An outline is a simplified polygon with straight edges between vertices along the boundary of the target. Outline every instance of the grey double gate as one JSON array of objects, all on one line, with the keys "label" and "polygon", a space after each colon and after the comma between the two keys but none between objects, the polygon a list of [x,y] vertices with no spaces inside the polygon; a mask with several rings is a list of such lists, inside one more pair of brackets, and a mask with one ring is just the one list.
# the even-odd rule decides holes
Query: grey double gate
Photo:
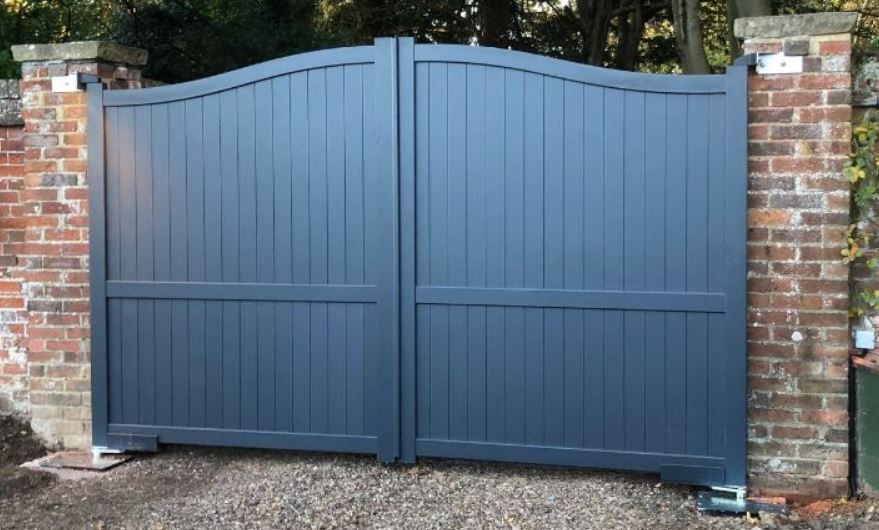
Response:
[{"label": "grey double gate", "polygon": [[421,455],[657,471],[667,480],[714,485],[745,485],[745,250],[746,76],[742,66],[716,76],[661,76],[612,71],[504,50],[444,45],[414,45],[411,39],[378,39],[374,45],[301,54],[191,83],[140,90],[104,91],[97,83],[89,86],[94,443],[111,447],[149,447],[161,442],[375,453],[383,461],[411,461]]}]

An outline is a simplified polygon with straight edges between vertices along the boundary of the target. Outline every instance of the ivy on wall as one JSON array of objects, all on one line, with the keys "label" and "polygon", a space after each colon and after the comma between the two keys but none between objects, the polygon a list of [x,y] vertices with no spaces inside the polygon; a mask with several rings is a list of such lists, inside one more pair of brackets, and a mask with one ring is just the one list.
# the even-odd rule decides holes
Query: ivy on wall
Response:
[{"label": "ivy on wall", "polygon": [[[852,221],[848,229],[846,248],[842,250],[843,262],[852,266],[863,264],[872,273],[879,269],[879,260],[875,256],[865,257],[865,249],[868,249],[875,233],[879,227],[879,218],[876,211],[876,200],[879,195],[879,167],[877,167],[877,141],[879,141],[879,120],[867,114],[862,122],[853,128],[852,141],[853,151],[844,169],[844,174],[851,184],[852,210]],[[865,289],[853,280],[851,314],[855,317],[879,310],[879,289]]]}]

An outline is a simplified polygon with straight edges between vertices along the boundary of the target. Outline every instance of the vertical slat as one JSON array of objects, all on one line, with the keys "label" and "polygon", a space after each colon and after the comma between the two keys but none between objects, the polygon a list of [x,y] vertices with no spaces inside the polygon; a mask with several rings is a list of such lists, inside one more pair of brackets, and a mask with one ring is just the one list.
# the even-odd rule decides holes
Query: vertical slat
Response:
[{"label": "vertical slat", "polygon": [[[583,210],[584,235],[583,284],[584,289],[604,289],[604,194],[605,178],[604,155],[605,146],[604,91],[603,87],[585,86],[584,91],[585,144],[583,150],[585,176]],[[586,423],[584,441],[587,447],[602,448],[604,441],[604,392],[604,316],[602,311],[584,311],[585,372],[584,413]]]},{"label": "vertical slat", "polygon": [[275,386],[275,417],[274,421],[275,429],[282,432],[288,432],[293,430],[294,407],[294,360],[293,331],[294,323],[292,303],[280,303],[275,305],[275,313],[274,334],[275,342],[274,347],[277,357],[274,388]]},{"label": "vertical slat", "polygon": [[[528,288],[542,288],[544,273],[544,144],[544,77],[536,74],[526,74],[524,90],[524,143],[523,147],[524,165],[524,234],[524,286]],[[523,334],[525,387],[523,396],[525,409],[523,417],[524,427],[524,443],[538,445],[543,442],[544,430],[543,410],[544,406],[544,338],[543,329],[544,311],[540,308],[526,308],[524,312]]]},{"label": "vertical slat", "polygon": [[346,397],[347,385],[346,357],[347,335],[346,309],[345,304],[334,303],[328,306],[328,325],[330,331],[328,341],[328,366],[327,370],[328,386],[328,432],[336,434],[342,434],[346,433],[347,417],[347,405],[348,401]]},{"label": "vertical slat", "polygon": [[309,242],[310,222],[309,154],[310,146],[309,140],[310,120],[308,101],[308,73],[304,72],[291,75],[290,110],[291,143],[289,147],[292,161],[292,283],[306,284],[310,282],[310,246]]},{"label": "vertical slat", "polygon": [[158,281],[168,281],[170,277],[171,250],[170,245],[171,236],[169,182],[169,129],[168,104],[150,106],[151,112],[151,156],[153,211],[154,278]]},{"label": "vertical slat", "polygon": [[256,307],[257,319],[257,339],[258,373],[257,377],[258,399],[258,426],[259,430],[272,431],[276,430],[275,422],[276,416],[275,410],[276,398],[275,336],[276,330],[274,326],[275,320],[275,304],[271,302],[258,302]]},{"label": "vertical slat", "polygon": [[467,339],[468,363],[468,440],[481,441],[487,440],[487,427],[488,419],[486,383],[487,379],[486,340],[486,307],[468,307]]},{"label": "vertical slat", "polygon": [[[220,169],[221,207],[221,235],[222,275],[223,281],[230,282],[239,281],[239,194],[240,189],[239,174],[238,139],[238,114],[236,93],[231,91],[220,94]],[[224,303],[224,311],[230,307]]]},{"label": "vertical slat", "polygon": [[147,281],[154,279],[153,225],[152,166],[152,149],[151,112],[148,106],[135,107],[134,123],[136,143],[134,147],[134,175],[135,193],[137,200],[135,213],[136,219],[136,241],[137,249],[136,280]]},{"label": "vertical slat", "polygon": [[206,377],[206,336],[205,301],[193,300],[188,302],[188,316],[189,320],[188,337],[189,346],[188,350],[189,358],[189,413],[188,426],[195,427],[206,427],[206,414],[207,410],[206,391],[207,386]]},{"label": "vertical slat", "polygon": [[[416,177],[415,190],[429,190],[430,182],[430,142],[431,138],[430,87],[430,74],[427,63],[416,63],[415,88],[417,95],[415,99],[416,127],[415,139],[416,161],[415,167]],[[416,285],[430,285],[430,220],[429,193],[415,193],[416,248]]]},{"label": "vertical slat", "polygon": [[[201,99],[186,100],[184,110],[186,177],[186,193],[187,223],[186,227],[187,255],[187,280],[192,281],[204,281],[206,272],[205,259],[205,226],[204,207],[205,187],[203,139],[203,108]],[[188,353],[189,369],[188,373],[189,397],[188,425],[201,427],[205,425],[206,402],[205,325],[204,302],[192,300],[188,304]]]},{"label": "vertical slat", "polygon": [[[645,255],[645,288],[649,291],[661,291],[665,290],[666,268],[666,233],[667,128],[668,121],[665,94],[647,94],[645,108],[646,129],[649,135],[646,147],[647,172],[644,192],[647,198],[645,205],[646,244]],[[645,320],[646,368],[645,450],[652,452],[664,452],[665,446],[666,378],[665,374],[666,358],[666,318],[663,312],[646,312]]]},{"label": "vertical slat", "polygon": [[204,214],[205,236],[205,280],[213,282],[222,281],[222,219],[221,215],[222,201],[221,156],[220,131],[221,124],[220,111],[220,101],[218,95],[205,96],[203,103],[203,133],[204,175]]},{"label": "vertical slat", "polygon": [[172,300],[171,305],[171,311],[172,379],[172,422],[174,426],[186,427],[189,423],[189,348],[188,337],[189,329],[188,302],[184,300]]},{"label": "vertical slat", "polygon": [[[466,70],[466,123],[466,133],[467,137],[466,156],[467,199],[466,204],[467,256],[467,286],[486,286],[487,267],[486,242],[486,217],[487,191],[485,179],[486,165],[486,67],[479,65],[467,65]],[[467,307],[467,352],[468,440],[485,440],[487,419],[486,372],[486,309],[482,307]]]},{"label": "vertical slat", "polygon": [[324,70],[311,70],[308,74],[308,147],[309,206],[310,214],[309,224],[310,230],[310,282],[315,283],[327,283],[328,279],[327,261],[328,245],[327,228],[328,218],[327,187],[327,124],[326,75]]},{"label": "vertical slat", "polygon": [[298,302],[293,304],[293,352],[293,428],[294,432],[308,432],[311,424],[311,362],[310,345],[311,341],[310,304],[305,302]]},{"label": "vertical slat", "polygon": [[[620,176],[625,175],[625,93],[618,90],[606,89],[604,100],[605,109],[604,120],[606,133],[605,140],[605,173],[607,177],[604,183],[604,288],[610,290],[623,290],[625,286],[625,270],[623,244],[625,220],[624,215],[625,196],[624,181]],[[624,314],[620,311],[606,311],[604,317],[605,374],[604,419],[604,448],[619,450],[625,448],[625,369],[624,356],[618,353],[624,351]]]},{"label": "vertical slat", "polygon": [[138,374],[137,383],[139,389],[137,402],[139,408],[137,417],[138,421],[147,424],[156,424],[156,362],[154,304],[153,300],[138,300],[136,309],[138,322],[137,327]]},{"label": "vertical slat", "polygon": [[137,235],[137,192],[135,166],[136,132],[134,117],[134,108],[119,109],[117,141],[118,145],[118,166],[116,174],[118,180],[119,212],[118,224],[120,241],[119,278],[129,280],[137,280],[137,258],[138,254]]},{"label": "vertical slat", "polygon": [[[256,282],[258,278],[256,145],[256,95],[253,85],[237,88],[237,117],[238,137],[237,141],[238,161],[238,254],[239,282]],[[259,358],[257,320],[257,304],[253,302],[241,302],[239,307],[240,329],[240,429],[259,429]]]},{"label": "vertical slat", "polygon": [[[431,63],[428,68],[429,127],[428,182],[429,240],[425,242],[429,247],[429,285],[448,285],[449,279],[449,150],[449,128],[448,65],[441,63]],[[430,316],[430,438],[443,439],[448,436],[449,414],[449,309],[445,306],[433,306],[428,309]]]},{"label": "vertical slat", "polygon": [[429,346],[430,364],[430,380],[429,384],[430,394],[430,437],[436,439],[444,439],[448,437],[449,421],[449,354],[449,338],[450,334],[449,319],[449,307],[441,305],[429,306],[430,322]]},{"label": "vertical slat", "polygon": [[260,415],[259,363],[258,316],[258,302],[240,302],[240,382],[241,389],[240,398],[240,429],[255,430],[259,429]]},{"label": "vertical slat", "polygon": [[417,401],[416,430],[418,438],[431,438],[431,362],[430,347],[431,343],[430,320],[430,305],[416,305],[416,397]]},{"label": "vertical slat", "polygon": [[[462,286],[467,285],[467,141],[467,88],[466,65],[452,64],[448,68],[448,257],[448,276],[447,285]],[[463,306],[448,307],[449,331],[449,386],[448,391],[449,439],[466,440],[468,423],[467,410],[467,308]]]},{"label": "vertical slat", "polygon": [[[704,291],[708,285],[708,257],[706,251],[708,247],[708,181],[706,177],[709,173],[708,152],[708,96],[690,96],[689,109],[687,127],[687,143],[688,147],[686,212],[687,216],[687,291]],[[687,451],[692,454],[707,454],[707,389],[705,383],[708,377],[707,356],[708,352],[707,315],[690,313],[687,318]]]},{"label": "vertical slat", "polygon": [[345,132],[346,128],[344,112],[344,72],[341,66],[326,69],[327,143],[327,153],[333,153],[327,157],[326,175],[327,203],[334,206],[328,208],[327,221],[328,255],[328,281],[332,284],[340,284],[345,282],[346,259],[345,248],[345,156]]},{"label": "vertical slat", "polygon": [[223,301],[222,306],[222,317],[223,325],[222,329],[223,353],[223,388],[222,397],[223,427],[227,429],[236,429],[241,427],[241,414],[242,410],[241,363],[240,339],[241,327],[240,303],[233,301]]},{"label": "vertical slat", "polygon": [[347,421],[345,432],[354,435],[365,435],[365,419],[363,411],[364,395],[364,374],[365,370],[364,347],[364,304],[347,304],[346,338],[347,342],[346,385],[345,389]]},{"label": "vertical slat", "polygon": [[[504,110],[505,126],[505,162],[504,174],[506,189],[504,200],[505,204],[504,240],[506,271],[505,286],[510,287],[524,287],[525,243],[524,239],[525,199],[525,169],[524,164],[525,142],[524,120],[525,102],[525,81],[523,72],[509,69],[505,71],[505,106]],[[525,395],[524,308],[506,308],[505,313],[505,382],[506,440],[510,443],[524,443],[525,424]]]},{"label": "vertical slat", "polygon": [[[135,168],[136,134],[133,107],[119,110],[118,127],[119,166],[118,171],[119,186],[120,238],[120,279],[137,279],[137,217],[130,214],[137,211],[137,192]],[[137,300],[125,300],[120,303],[120,325],[122,330],[120,362],[122,382],[121,403],[122,421],[133,423],[138,422],[138,327]]]},{"label": "vertical slat", "polygon": [[[169,105],[151,105],[151,166],[153,177],[152,181],[154,249],[154,278],[158,281],[168,281],[172,278],[171,269],[172,258],[171,251],[171,221],[170,142]],[[157,299],[154,303],[155,364],[155,400],[156,404],[155,421],[157,425],[169,425],[173,424],[172,344],[171,301]]]},{"label": "vertical slat", "polygon": [[[332,284],[343,284],[346,280],[346,245],[345,172],[346,132],[344,98],[346,81],[344,67],[334,67],[326,69],[327,131],[327,152],[334,155],[327,157],[327,203],[334,206],[328,208],[327,230],[328,244],[327,254],[328,264],[328,281]],[[328,386],[328,432],[343,435],[347,423],[345,387],[346,307],[342,304],[330,304],[327,309],[329,330],[327,370]]]},{"label": "vertical slat", "polygon": [[[584,171],[582,147],[584,143],[584,90],[582,84],[566,81],[564,85],[564,105],[565,115],[563,123],[564,139],[564,178],[563,182],[564,198],[563,206],[564,224],[563,236],[564,244],[564,288],[569,289],[583,289],[584,235],[583,231]],[[583,328],[582,311],[574,309],[564,309],[564,382],[565,446],[581,446],[584,438],[584,383]]]},{"label": "vertical slat", "polygon": [[[292,180],[291,139],[290,76],[282,76],[272,80],[272,170],[274,182],[272,186],[274,219],[273,224],[273,243],[274,247],[273,262],[273,281],[292,284],[292,203],[293,199]],[[287,353],[279,351],[279,356]]]},{"label": "vertical slat", "polygon": [[105,179],[106,183],[105,199],[106,203],[106,256],[107,280],[120,279],[121,264],[120,197],[119,159],[120,154],[119,143],[119,109],[110,107],[106,109],[106,173]]},{"label": "vertical slat", "polygon": [[[205,276],[206,281],[218,282],[223,280],[222,231],[223,226],[222,211],[223,195],[221,173],[221,130],[220,99],[219,95],[205,96],[203,103],[203,130],[204,176]],[[205,302],[205,353],[206,411],[205,426],[219,429],[223,424],[223,353],[221,336],[217,331],[223,326],[222,302],[216,301]]]},{"label": "vertical slat", "polygon": [[110,423],[123,421],[122,408],[122,387],[123,383],[122,370],[122,339],[123,331],[121,321],[121,310],[120,306],[121,300],[109,300],[107,306],[107,333],[108,357],[107,361],[108,375],[108,418]]},{"label": "vertical slat", "polygon": [[[564,145],[562,124],[565,117],[563,81],[553,78],[546,78],[544,85],[545,94],[544,137],[543,145],[545,150],[544,175],[545,233],[557,235],[544,239],[544,284],[546,289],[560,289],[564,287],[564,239],[557,236],[564,233]],[[544,441],[548,446],[564,446],[564,398],[565,392],[563,324],[563,309],[545,309],[544,314],[544,365],[545,395],[544,414],[545,430]]]},{"label": "vertical slat", "polygon": [[[487,137],[485,109],[486,99],[486,67],[468,64],[466,73],[467,83],[466,105],[467,111],[466,121],[467,150],[466,157],[467,185],[466,223],[467,233],[467,286],[486,286],[486,213],[487,193],[485,177],[486,173],[486,141]],[[470,355],[478,353],[472,350]]]},{"label": "vertical slat", "polygon": [[487,406],[486,437],[488,442],[502,443],[506,441],[506,436],[505,353],[505,309],[501,307],[487,307],[486,312],[486,375],[487,387],[486,394]]},{"label": "vertical slat", "polygon": [[[625,96],[624,127],[625,172],[624,177],[624,229],[623,233],[624,257],[624,285],[627,290],[640,291],[645,288],[645,259],[647,242],[645,236],[645,212],[647,200],[645,193],[646,160],[645,155],[646,144],[645,97],[643,93],[627,92]],[[640,311],[627,311],[624,318],[625,348],[624,372],[625,376],[625,449],[637,451],[643,450],[645,442],[645,314]]]},{"label": "vertical slat", "polygon": [[[708,260],[708,292],[723,292],[725,284],[725,247],[728,243],[725,237],[719,237],[724,231],[725,206],[724,201],[725,148],[726,144],[725,128],[725,100],[723,95],[712,95],[709,99],[709,126],[708,215],[707,227],[709,236],[707,248]],[[713,314],[708,315],[707,374],[706,384],[708,400],[706,404],[708,420],[708,454],[719,456],[724,454],[724,444],[725,414],[728,409],[728,392],[726,372],[722,347],[717,345],[726,344],[723,315]]]},{"label": "vertical slat", "polygon": [[237,115],[238,137],[237,141],[238,163],[238,250],[239,281],[252,283],[257,281],[257,228],[256,195],[257,191],[256,178],[256,143],[255,98],[254,87],[250,85],[237,89]]},{"label": "vertical slat", "polygon": [[172,350],[173,346],[171,333],[172,329],[172,303],[167,300],[155,300],[154,305],[155,363],[156,385],[155,391],[156,411],[156,425],[170,426],[173,422],[173,397],[172,372],[173,367]]},{"label": "vertical slat", "polygon": [[210,428],[222,428],[223,424],[223,364],[224,356],[222,336],[220,331],[223,325],[223,301],[206,301],[205,306],[205,342],[206,368],[205,372],[206,380],[206,412],[205,425]]},{"label": "vertical slat", "polygon": [[[666,224],[665,253],[666,267],[665,288],[671,292],[686,291],[686,168],[687,146],[685,142],[668,142],[666,194]],[[666,451],[684,453],[686,446],[686,354],[685,336],[686,332],[686,315],[682,313],[668,313],[666,317],[666,418]],[[688,111],[686,95],[667,95],[667,114],[676,118],[667,122],[666,133],[669,138],[681,137],[680,123],[685,123]]]},{"label": "vertical slat", "polygon": [[602,448],[604,444],[605,406],[604,399],[605,391],[604,370],[605,344],[604,329],[605,323],[604,312],[600,310],[587,310],[583,311],[585,370],[585,393],[584,420],[585,424],[584,443],[586,447],[595,448]]},{"label": "vertical slat", "polygon": [[203,142],[203,112],[201,99],[190,99],[185,102],[185,121],[186,201],[187,216],[186,235],[188,254],[188,273],[187,280],[192,281],[205,281],[205,229],[204,206],[205,188]]},{"label": "vertical slat", "polygon": [[363,127],[363,67],[359,65],[346,67],[345,72],[344,97],[345,147],[345,173],[344,178],[345,200],[345,248],[346,262],[345,283],[362,284],[364,280],[363,272],[364,246],[363,223],[364,219],[363,194],[363,146],[364,142]]},{"label": "vertical slat", "polygon": [[[505,135],[495,132],[505,130],[505,108],[506,94],[505,69],[490,67],[486,69],[485,129],[486,133],[486,259],[487,286],[502,288],[505,284],[505,198],[506,194],[505,175]],[[503,307],[490,307],[486,309],[487,383],[487,439],[492,442],[504,442],[506,426],[505,311]]]},{"label": "vertical slat", "polygon": [[310,352],[310,384],[311,388],[310,401],[311,418],[310,431],[318,433],[328,433],[328,427],[328,332],[328,303],[311,303],[310,314],[311,331],[309,335],[311,340],[309,346]]},{"label": "vertical slat", "polygon": [[254,85],[255,122],[260,128],[260,136],[256,139],[255,148],[256,228],[256,280],[261,283],[273,282],[274,277],[274,197],[278,191],[274,189],[273,166],[273,141],[263,138],[264,132],[274,130],[274,120],[272,86],[271,81],[262,81]]}]

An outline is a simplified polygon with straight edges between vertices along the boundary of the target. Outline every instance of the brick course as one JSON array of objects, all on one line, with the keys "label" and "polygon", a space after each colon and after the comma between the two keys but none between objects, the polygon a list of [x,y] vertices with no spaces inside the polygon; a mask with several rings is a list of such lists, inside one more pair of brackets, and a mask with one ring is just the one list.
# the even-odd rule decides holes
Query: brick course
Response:
[{"label": "brick course", "polygon": [[[27,357],[23,338],[27,319],[22,289],[22,281],[17,273],[18,255],[25,241],[23,194],[24,178],[23,128],[11,114],[5,114],[7,125],[0,124],[0,413],[26,414],[29,385]],[[12,86],[13,81],[0,81],[5,85]],[[17,81],[15,90],[17,99]],[[4,88],[6,94],[10,89]]]},{"label": "brick course", "polygon": [[[848,491],[848,340],[849,270],[840,260],[849,218],[849,185],[841,171],[850,151],[851,121],[850,35],[846,34],[812,38],[803,74],[749,76],[749,236],[748,240],[749,434],[749,488],[752,494],[779,494],[795,500],[846,495]],[[783,39],[745,40],[745,52],[780,52]]]},{"label": "brick course", "polygon": [[[140,86],[140,70],[126,65],[93,60],[24,62],[22,66],[21,95],[23,126],[17,129],[15,154],[2,152],[5,157],[16,157],[15,177],[0,187],[0,208],[14,208],[16,213],[2,220],[15,228],[1,242],[7,283],[0,277],[0,322],[7,323],[0,348],[0,385],[8,399],[0,402],[0,412],[16,412],[29,416],[33,429],[47,442],[73,448],[90,446],[90,372],[88,256],[88,198],[86,167],[87,153],[85,92],[51,93],[51,77],[80,72],[98,75],[109,88],[134,88]],[[16,195],[1,195],[9,186],[14,186]],[[0,179],[5,167],[0,163]]]}]

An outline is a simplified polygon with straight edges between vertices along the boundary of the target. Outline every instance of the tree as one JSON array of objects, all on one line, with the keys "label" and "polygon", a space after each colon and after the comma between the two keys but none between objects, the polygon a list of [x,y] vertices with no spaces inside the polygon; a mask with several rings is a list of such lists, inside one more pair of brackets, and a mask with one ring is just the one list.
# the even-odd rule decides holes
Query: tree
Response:
[{"label": "tree", "polygon": [[706,74],[712,72],[705,51],[702,29],[701,12],[698,0],[671,0],[674,23],[674,34],[684,72],[692,74]]}]

